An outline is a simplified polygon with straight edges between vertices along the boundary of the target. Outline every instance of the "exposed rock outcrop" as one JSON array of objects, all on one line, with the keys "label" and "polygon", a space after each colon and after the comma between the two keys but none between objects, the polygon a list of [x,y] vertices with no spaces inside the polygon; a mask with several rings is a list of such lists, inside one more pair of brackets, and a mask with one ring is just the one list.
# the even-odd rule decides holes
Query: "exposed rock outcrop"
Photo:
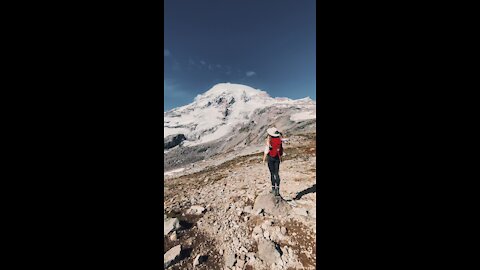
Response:
[{"label": "exposed rock outcrop", "polygon": [[277,195],[277,197],[270,193],[266,193],[268,194],[263,194],[258,196],[255,201],[254,208],[253,206],[253,211],[257,213],[261,208],[265,212],[271,215],[276,216],[287,216],[289,212],[290,212],[292,208],[284,199]]}]

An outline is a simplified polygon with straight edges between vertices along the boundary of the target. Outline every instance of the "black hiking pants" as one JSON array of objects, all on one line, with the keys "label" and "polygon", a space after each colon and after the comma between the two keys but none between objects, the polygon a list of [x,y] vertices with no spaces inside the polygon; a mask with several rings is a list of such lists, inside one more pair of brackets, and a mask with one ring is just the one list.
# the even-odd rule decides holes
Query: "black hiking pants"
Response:
[{"label": "black hiking pants", "polygon": [[268,156],[268,167],[270,171],[272,187],[276,186],[279,187],[280,185],[279,169],[280,161],[279,157],[272,158],[269,154]]}]

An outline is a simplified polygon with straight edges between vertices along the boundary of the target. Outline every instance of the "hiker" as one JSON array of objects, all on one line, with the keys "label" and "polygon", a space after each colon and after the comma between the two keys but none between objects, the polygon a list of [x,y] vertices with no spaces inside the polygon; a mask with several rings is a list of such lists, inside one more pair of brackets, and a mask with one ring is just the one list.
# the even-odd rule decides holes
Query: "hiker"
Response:
[{"label": "hiker", "polygon": [[268,154],[268,166],[271,176],[272,192],[275,196],[279,196],[280,177],[279,176],[279,167],[281,159],[283,152],[281,133],[274,127],[267,129],[267,134],[265,150],[264,149],[263,164]]}]

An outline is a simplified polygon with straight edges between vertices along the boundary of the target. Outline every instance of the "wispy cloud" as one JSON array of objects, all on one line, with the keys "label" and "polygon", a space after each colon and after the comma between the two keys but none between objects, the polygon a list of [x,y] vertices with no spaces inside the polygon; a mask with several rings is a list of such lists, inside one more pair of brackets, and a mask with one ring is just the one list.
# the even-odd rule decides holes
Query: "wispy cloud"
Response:
[{"label": "wispy cloud", "polygon": [[202,65],[206,65],[206,62],[203,60],[200,61],[200,62]]},{"label": "wispy cloud", "polygon": [[250,77],[255,75],[257,74],[253,71],[247,71],[246,74],[247,77]]},{"label": "wispy cloud", "polygon": [[171,55],[170,51],[168,49],[164,49],[164,57],[167,57]]}]

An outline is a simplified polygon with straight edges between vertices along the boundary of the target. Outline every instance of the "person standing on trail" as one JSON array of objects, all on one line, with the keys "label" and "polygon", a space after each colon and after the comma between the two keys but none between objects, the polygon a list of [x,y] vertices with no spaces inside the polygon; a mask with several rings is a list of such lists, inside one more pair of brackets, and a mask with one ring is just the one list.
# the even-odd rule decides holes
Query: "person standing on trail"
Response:
[{"label": "person standing on trail", "polygon": [[274,127],[267,129],[266,147],[264,151],[263,164],[268,154],[268,166],[271,176],[272,192],[275,196],[279,196],[280,177],[279,176],[279,167],[283,153],[282,138],[281,139],[282,134]]}]

